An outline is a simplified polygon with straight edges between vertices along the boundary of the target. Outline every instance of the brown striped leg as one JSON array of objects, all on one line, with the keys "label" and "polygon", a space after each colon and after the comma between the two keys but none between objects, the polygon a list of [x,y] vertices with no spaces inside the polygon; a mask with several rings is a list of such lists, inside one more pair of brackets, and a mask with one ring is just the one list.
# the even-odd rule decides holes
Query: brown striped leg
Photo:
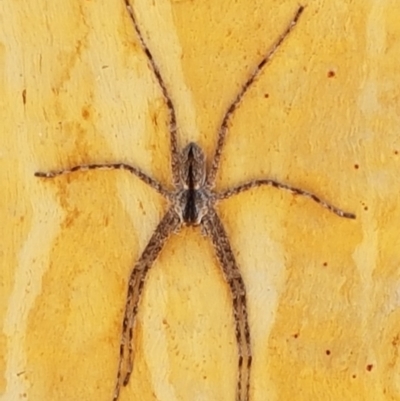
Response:
[{"label": "brown striped leg", "polygon": [[221,200],[261,186],[271,186],[275,188],[282,189],[290,192],[296,195],[300,195],[308,198],[319,204],[321,206],[327,209],[340,217],[352,219],[356,218],[355,214],[341,210],[341,209],[328,203],[322,199],[318,196],[312,193],[305,190],[290,186],[286,184],[282,183],[269,179],[261,179],[259,180],[255,180],[238,186],[221,193],[215,195],[216,199]]},{"label": "brown striped leg", "polygon": [[148,272],[153,265],[169,236],[180,228],[181,224],[179,217],[171,208],[164,216],[160,223],[159,223],[145,249],[133,269],[129,278],[126,304],[123,322],[120,349],[120,357],[116,382],[113,398],[113,401],[117,401],[122,385],[125,386],[128,384],[133,367],[133,346],[132,342],[136,316],[144,285]]},{"label": "brown striped leg", "polygon": [[127,10],[139,39],[140,45],[148,60],[151,68],[161,89],[165,101],[167,105],[169,116],[170,150],[171,148],[171,165],[173,181],[175,187],[179,185],[180,180],[179,171],[179,155],[177,139],[177,135],[176,112],[173,103],[161,74],[160,70],[147,44],[139,27],[133,8],[130,4],[129,0],[124,0]]},{"label": "brown striped leg", "polygon": [[246,300],[246,291],[245,286],[231,248],[228,238],[221,221],[214,209],[210,208],[208,213],[203,219],[202,224],[205,232],[210,238],[213,244],[217,258],[222,269],[225,279],[229,286],[231,293],[233,305],[237,344],[238,348],[238,367],[237,386],[236,401],[249,401],[250,374],[252,358],[251,349],[250,333]]},{"label": "brown striped leg", "polygon": [[162,195],[168,198],[170,197],[169,191],[164,188],[160,183],[147,175],[137,168],[123,163],[113,163],[109,164],[99,164],[79,165],[68,169],[52,171],[48,172],[37,172],[34,174],[36,177],[49,178],[53,178],[58,176],[63,175],[69,174],[75,172],[81,172],[93,170],[126,170],[133,174],[147,184],[153,188]]},{"label": "brown striped leg", "polygon": [[218,169],[228,127],[229,121],[235,111],[249,88],[260,74],[265,65],[271,60],[284,41],[296,25],[305,7],[300,6],[282,34],[278,38],[268,52],[259,63],[253,72],[250,76],[226,111],[219,129],[216,149],[215,152],[211,168],[207,178],[207,187],[212,188],[214,185],[216,176]]}]

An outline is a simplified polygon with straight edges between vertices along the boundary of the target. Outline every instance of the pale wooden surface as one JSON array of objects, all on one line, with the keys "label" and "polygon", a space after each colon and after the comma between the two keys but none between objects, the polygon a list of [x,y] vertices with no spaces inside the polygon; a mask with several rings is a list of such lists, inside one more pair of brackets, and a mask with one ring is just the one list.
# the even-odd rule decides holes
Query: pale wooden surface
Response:
[{"label": "pale wooden surface", "polygon": [[[227,201],[219,208],[247,286],[254,358],[250,401],[400,400],[400,279],[399,203],[400,139],[400,4],[396,1],[310,0],[298,27],[245,98],[231,125],[218,182],[220,188],[267,175],[318,193],[339,206],[357,214],[357,221],[343,220],[308,201],[266,187]],[[155,193],[124,172],[91,172],[45,181],[33,177],[33,172],[92,162],[117,161],[131,162],[165,183],[170,182],[165,107],[121,1],[4,1],[0,2],[1,118],[0,166],[1,264],[0,401],[111,400],[118,360],[118,347],[127,276],[166,207]],[[237,358],[230,300],[210,245],[197,231],[185,230],[170,240],[150,275],[140,309],[138,329],[135,334],[135,369],[129,387],[123,390],[120,400],[204,400],[233,401]],[[177,108],[181,144],[196,140],[211,156],[216,140],[216,130],[224,111],[256,62],[286,25],[298,6],[297,1],[202,1],[138,0],[133,4]]]}]

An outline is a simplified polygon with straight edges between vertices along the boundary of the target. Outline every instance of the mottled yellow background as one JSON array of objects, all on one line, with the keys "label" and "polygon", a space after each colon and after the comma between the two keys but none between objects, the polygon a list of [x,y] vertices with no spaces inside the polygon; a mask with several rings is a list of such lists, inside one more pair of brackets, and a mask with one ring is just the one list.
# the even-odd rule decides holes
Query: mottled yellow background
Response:
[{"label": "mottled yellow background", "polygon": [[[358,215],[355,221],[341,219],[309,201],[271,188],[257,189],[222,203],[219,209],[247,287],[253,350],[254,354],[250,401],[400,400],[400,206],[400,5],[399,1],[308,0],[299,24],[247,95],[233,118],[218,179],[218,189],[267,175],[317,193],[336,205]],[[32,173],[86,163],[121,161],[132,163],[166,184],[170,183],[168,136],[165,105],[121,0],[4,0],[0,2],[0,186],[0,317],[0,401],[111,401],[118,362],[121,324],[128,274],[167,206],[156,193],[126,172],[89,172],[48,180],[35,178]],[[230,298],[209,241],[196,230],[186,229],[170,240],[148,277],[135,334],[135,368],[129,386],[121,393],[121,401],[234,401],[237,358]],[[136,0],[132,3],[176,106],[181,146],[196,140],[210,157],[223,113],[260,58],[286,26],[300,4],[296,1]]]}]

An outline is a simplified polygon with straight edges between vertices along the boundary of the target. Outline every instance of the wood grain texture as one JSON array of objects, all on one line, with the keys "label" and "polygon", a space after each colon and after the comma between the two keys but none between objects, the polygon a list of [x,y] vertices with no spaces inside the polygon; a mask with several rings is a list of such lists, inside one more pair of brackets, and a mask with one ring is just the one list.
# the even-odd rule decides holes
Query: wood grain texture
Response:
[{"label": "wood grain texture", "polygon": [[[400,58],[400,5],[395,1],[309,0],[299,25],[245,98],[232,121],[216,185],[221,189],[252,179],[268,176],[317,193],[328,201],[357,214],[357,221],[342,220],[311,202],[271,188],[258,189],[226,201],[218,208],[247,288],[253,351],[251,401],[400,400],[399,202],[400,184],[400,87],[398,81]],[[120,333],[128,275],[167,206],[157,194],[126,172],[89,172],[46,181],[33,177],[34,171],[56,169],[81,163],[132,162],[168,186],[171,182],[165,107],[121,0],[15,2],[9,0],[0,2],[0,99],[1,265],[0,400],[110,401],[118,363]],[[135,366],[129,386],[121,392],[121,400],[146,401],[235,400],[236,356],[234,326],[230,299],[210,243],[196,230],[188,229],[170,239],[150,273],[137,321]],[[133,5],[176,106],[181,147],[194,140],[211,156],[215,145],[217,128],[225,110],[253,67],[284,28],[299,4],[291,1],[204,1],[136,0]]]}]

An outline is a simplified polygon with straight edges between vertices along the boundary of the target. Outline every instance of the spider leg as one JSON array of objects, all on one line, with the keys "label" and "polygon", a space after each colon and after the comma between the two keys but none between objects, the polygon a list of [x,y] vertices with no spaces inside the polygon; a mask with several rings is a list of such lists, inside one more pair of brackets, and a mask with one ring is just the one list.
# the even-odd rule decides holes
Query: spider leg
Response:
[{"label": "spider leg", "polygon": [[171,159],[171,165],[173,181],[176,188],[180,182],[179,173],[179,155],[177,139],[177,133],[176,112],[173,103],[161,74],[160,70],[147,44],[139,27],[133,8],[130,4],[129,0],[124,0],[125,5],[139,39],[140,45],[147,58],[151,68],[161,89],[165,102],[166,102],[169,114],[169,129],[170,137]]},{"label": "spider leg", "polygon": [[305,7],[300,6],[282,34],[278,38],[268,52],[259,63],[228,108],[223,117],[219,130],[217,144],[211,168],[207,178],[207,186],[211,189],[214,185],[218,169],[228,127],[228,123],[234,112],[240,104],[242,99],[249,88],[260,74],[263,68],[273,57],[286,38],[294,28],[298,21]]},{"label": "spider leg", "polygon": [[37,172],[34,174],[36,177],[47,178],[53,178],[58,176],[63,175],[69,174],[75,172],[79,172],[93,170],[126,170],[133,174],[147,184],[153,188],[158,192],[165,197],[169,198],[170,194],[168,190],[163,187],[160,183],[147,175],[137,168],[123,163],[114,163],[110,164],[99,164],[79,165],[72,167],[68,169],[52,171],[48,172]]},{"label": "spider leg", "polygon": [[238,373],[236,401],[249,401],[250,374],[252,358],[251,351],[250,331],[248,320],[245,285],[233,254],[227,235],[220,219],[214,209],[210,208],[209,212],[203,219],[202,223],[205,231],[212,241],[216,254],[218,260],[222,269],[225,279],[229,286],[231,292],[232,298],[236,331],[236,337],[238,348]]},{"label": "spider leg", "polygon": [[215,194],[216,200],[222,200],[249,190],[262,186],[271,186],[275,188],[282,189],[290,192],[296,195],[300,195],[308,198],[319,204],[321,206],[327,209],[331,212],[339,216],[344,218],[355,219],[356,215],[352,213],[344,211],[341,209],[325,201],[318,196],[312,193],[302,189],[294,187],[288,185],[274,180],[268,179],[261,179],[257,180],[251,181],[233,188],[221,193]]},{"label": "spider leg", "polygon": [[122,385],[125,386],[128,384],[133,367],[133,348],[132,341],[136,315],[138,308],[147,274],[161,251],[166,241],[172,233],[177,231],[181,225],[179,217],[171,207],[166,213],[158,225],[151,237],[147,245],[133,269],[130,275],[128,283],[127,298],[123,322],[120,349],[120,357],[116,382],[113,399],[113,401],[117,401]]}]

